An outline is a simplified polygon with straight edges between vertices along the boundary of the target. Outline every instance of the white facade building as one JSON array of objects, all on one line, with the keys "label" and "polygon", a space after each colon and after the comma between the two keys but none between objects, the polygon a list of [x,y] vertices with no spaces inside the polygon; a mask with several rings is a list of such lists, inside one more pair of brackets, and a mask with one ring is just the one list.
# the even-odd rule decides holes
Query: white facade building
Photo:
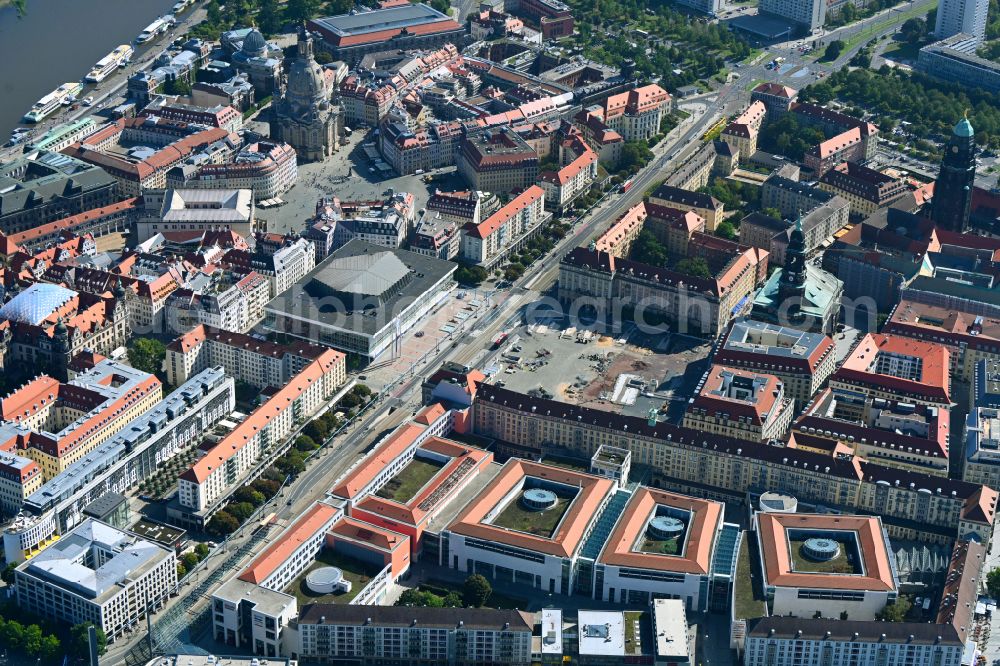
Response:
[{"label": "white facade building", "polygon": [[177,561],[173,550],[89,518],[74,530],[30,560],[20,565],[14,573],[18,607],[26,611],[61,623],[74,624],[90,621],[103,630],[110,643],[122,637],[126,630],[136,627],[145,616],[147,607],[152,611],[160,609],[177,587]]},{"label": "white facade building", "polygon": [[985,36],[989,6],[989,0],[942,0],[937,9],[937,16],[934,31],[934,35],[939,41],[960,33],[969,34],[981,43]]}]

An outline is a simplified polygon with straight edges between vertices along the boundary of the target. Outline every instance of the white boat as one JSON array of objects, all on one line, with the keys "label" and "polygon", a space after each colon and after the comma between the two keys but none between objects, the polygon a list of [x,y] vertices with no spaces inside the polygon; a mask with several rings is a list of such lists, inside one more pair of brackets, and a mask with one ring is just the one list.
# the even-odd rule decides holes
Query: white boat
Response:
[{"label": "white boat", "polygon": [[71,97],[75,99],[78,94],[82,91],[83,85],[78,82],[72,82],[63,84],[53,91],[37,101],[23,118],[24,121],[34,123],[40,122],[58,108],[62,104],[64,100]]},{"label": "white boat", "polygon": [[96,63],[85,77],[86,82],[99,83],[124,62],[128,61],[134,51],[133,47],[129,45],[119,45],[109,54]]},{"label": "white boat", "polygon": [[135,41],[139,44],[146,43],[167,30],[169,24],[162,18],[158,18],[144,29],[138,36]]},{"label": "white boat", "polygon": [[172,10],[175,15],[185,10],[193,4],[193,0],[179,0],[174,5]]}]

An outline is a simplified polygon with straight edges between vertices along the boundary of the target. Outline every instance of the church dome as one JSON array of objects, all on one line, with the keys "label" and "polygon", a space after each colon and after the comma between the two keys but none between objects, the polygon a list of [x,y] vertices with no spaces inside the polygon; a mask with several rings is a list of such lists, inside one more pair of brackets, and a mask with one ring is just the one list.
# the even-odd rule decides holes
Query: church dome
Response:
[{"label": "church dome", "polygon": [[240,50],[249,57],[258,57],[263,55],[266,48],[266,41],[261,33],[255,28],[248,33],[244,39]]},{"label": "church dome", "polygon": [[325,87],[321,67],[313,60],[296,59],[292,64],[289,70],[287,84],[287,97],[302,101],[311,101],[325,96]]},{"label": "church dome", "polygon": [[965,117],[957,123],[953,130],[954,134],[959,137],[973,137],[975,133],[973,128],[967,117]]}]

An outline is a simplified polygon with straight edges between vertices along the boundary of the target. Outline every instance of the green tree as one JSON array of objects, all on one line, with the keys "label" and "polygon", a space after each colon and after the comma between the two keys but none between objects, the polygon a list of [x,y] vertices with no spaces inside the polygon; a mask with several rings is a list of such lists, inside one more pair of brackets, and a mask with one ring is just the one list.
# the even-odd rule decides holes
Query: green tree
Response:
[{"label": "green tree", "polygon": [[188,570],[186,566],[181,562],[177,562],[176,567],[178,580],[184,578],[187,574]]},{"label": "green tree", "polygon": [[254,506],[249,502],[241,502],[240,501],[231,503],[226,507],[226,511],[241,523],[245,522],[254,512],[255,510]]},{"label": "green tree", "polygon": [[472,286],[477,286],[489,277],[487,271],[481,266],[476,265],[470,266],[460,265],[456,270],[454,274],[455,280],[460,284]]},{"label": "green tree", "polygon": [[450,3],[446,0],[431,0],[429,4],[433,8],[447,15],[449,14],[450,7]]},{"label": "green tree", "polygon": [[259,28],[264,35],[270,36],[280,31],[281,27],[281,20],[278,0],[260,0],[260,8],[257,17]]},{"label": "green tree", "polygon": [[200,559],[198,560],[203,560],[209,555],[210,551],[209,547],[203,543],[198,543],[195,548],[194,551]]},{"label": "green tree", "polygon": [[34,657],[40,654],[43,637],[42,628],[36,624],[32,624],[25,627],[22,640],[22,650],[30,656]]},{"label": "green tree", "polygon": [[841,54],[845,46],[844,42],[840,40],[834,40],[827,45],[824,53],[823,60],[828,61],[835,61]]},{"label": "green tree", "polygon": [[296,23],[301,23],[317,15],[320,5],[319,0],[288,0],[285,10],[285,16],[287,20]]},{"label": "green tree", "polygon": [[925,39],[927,35],[927,22],[922,18],[913,17],[907,20],[900,27],[900,35],[903,40],[911,44],[915,44],[919,43]]},{"label": "green tree", "polygon": [[222,14],[220,4],[217,0],[211,0],[206,7],[207,15],[207,21],[216,26],[222,21]]},{"label": "green tree", "polygon": [[42,639],[40,646],[39,655],[44,662],[54,661],[63,655],[62,643],[58,637],[52,634],[46,634]]},{"label": "green tree", "polygon": [[166,346],[158,340],[151,338],[134,338],[128,349],[128,358],[131,365],[136,369],[153,374],[160,373],[166,353]]},{"label": "green tree", "polygon": [[24,626],[16,620],[11,619],[5,622],[0,633],[0,644],[11,647],[11,649],[18,650],[22,650],[25,630]]},{"label": "green tree", "polygon": [[721,237],[730,240],[736,240],[738,236],[736,229],[733,224],[728,221],[724,221],[717,226],[716,234]]},{"label": "green tree", "polygon": [[353,0],[328,0],[325,7],[326,12],[333,15],[339,15],[349,13],[354,6]]},{"label": "green tree", "polygon": [[314,419],[305,425],[302,430],[302,436],[310,438],[314,442],[323,442],[327,439],[329,432],[328,424],[324,420]]},{"label": "green tree", "polygon": [[[71,626],[70,632],[70,642],[68,646],[71,654],[84,659],[88,657],[89,653],[89,643],[88,628],[93,625],[92,621]],[[96,639],[99,656],[106,653],[107,639],[105,633],[100,627],[96,627]]]},{"label": "green tree", "polygon": [[14,583],[15,572],[19,562],[14,561],[8,563],[0,574],[0,580],[8,584],[8,585]]},{"label": "green tree", "polygon": [[421,592],[415,589],[406,589],[400,596],[396,603],[396,606],[423,606],[423,596]]},{"label": "green tree", "polygon": [[486,578],[479,574],[472,574],[464,581],[462,594],[463,600],[468,607],[482,607],[488,600],[492,593],[492,587]]},{"label": "green tree", "polygon": [[668,259],[667,249],[662,245],[653,233],[647,229],[642,229],[631,247],[630,256],[632,260],[652,266],[663,267],[667,265]]},{"label": "green tree", "polygon": [[674,268],[675,271],[694,277],[711,278],[712,274],[705,259],[701,257],[686,257],[678,261]]},{"label": "green tree", "polygon": [[221,510],[211,518],[206,526],[206,530],[210,535],[224,537],[228,536],[240,528],[241,522],[225,510]]},{"label": "green tree", "polygon": [[287,475],[295,476],[305,470],[305,463],[302,454],[292,449],[289,453],[275,461],[275,466],[282,472]]},{"label": "green tree", "polygon": [[249,503],[254,507],[262,506],[266,501],[264,494],[250,486],[244,486],[236,490],[234,494],[234,499],[239,502],[245,502]]},{"label": "green tree", "polygon": [[261,478],[254,481],[250,486],[264,495],[266,499],[270,499],[277,495],[280,489],[280,483],[274,480],[265,478]]},{"label": "green tree", "polygon": [[462,607],[462,599],[461,595],[454,591],[447,594],[443,599],[443,606],[450,608],[458,608]]},{"label": "green tree", "polygon": [[986,577],[986,587],[991,597],[995,599],[1000,599],[1000,568],[995,568],[989,572]]},{"label": "green tree", "polygon": [[185,567],[189,571],[193,570],[199,563],[199,558],[197,554],[193,552],[189,552],[182,555],[181,562]]},{"label": "green tree", "polygon": [[319,447],[314,440],[309,435],[301,435],[296,439],[295,446],[296,449],[303,452],[309,452],[314,450]]},{"label": "green tree", "polygon": [[876,615],[876,619],[889,622],[901,622],[905,620],[907,614],[912,606],[912,601],[907,595],[900,595],[894,603],[886,606],[881,612]]}]

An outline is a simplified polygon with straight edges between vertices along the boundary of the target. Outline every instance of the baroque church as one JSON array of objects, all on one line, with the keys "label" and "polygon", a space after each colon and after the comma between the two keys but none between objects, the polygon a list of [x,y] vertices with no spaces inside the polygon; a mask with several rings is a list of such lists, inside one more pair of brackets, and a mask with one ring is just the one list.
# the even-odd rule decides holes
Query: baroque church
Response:
[{"label": "baroque church", "polygon": [[294,148],[300,161],[322,161],[336,151],[342,127],[342,114],[340,108],[331,102],[331,90],[326,81],[323,68],[314,59],[312,39],[303,25],[299,27],[297,56],[286,63],[287,79],[284,91],[274,106],[270,126],[270,135],[273,140],[286,142]]}]

